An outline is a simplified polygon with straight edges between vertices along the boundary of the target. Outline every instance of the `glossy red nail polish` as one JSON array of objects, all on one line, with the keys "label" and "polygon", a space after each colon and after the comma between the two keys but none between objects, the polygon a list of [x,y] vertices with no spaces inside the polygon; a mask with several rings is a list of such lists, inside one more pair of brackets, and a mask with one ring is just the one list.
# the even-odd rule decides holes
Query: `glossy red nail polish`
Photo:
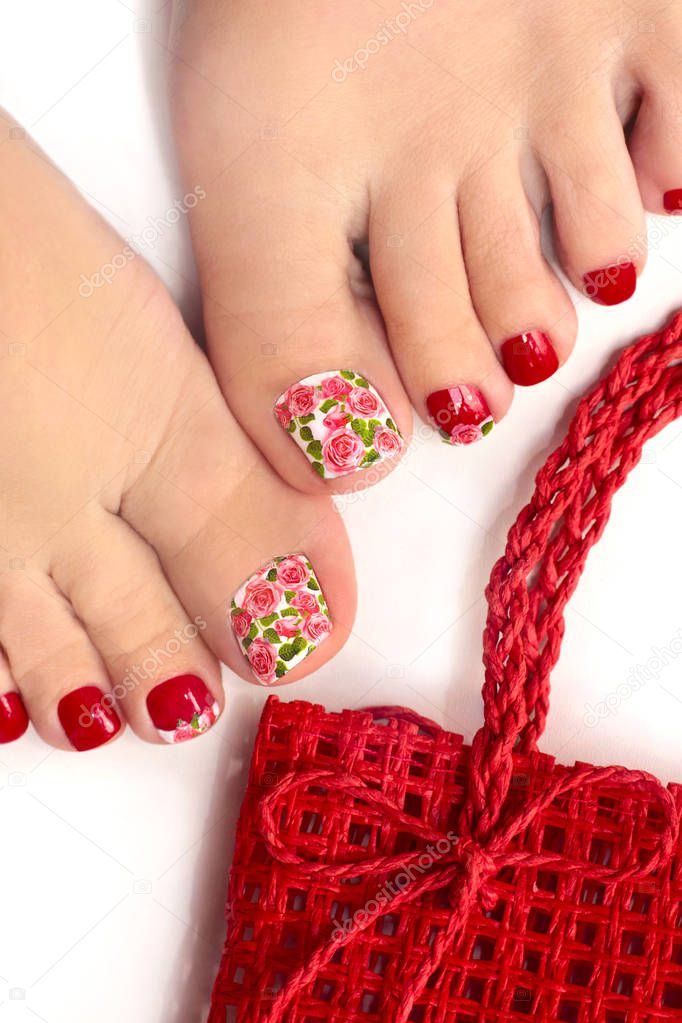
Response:
[{"label": "glossy red nail polish", "polygon": [[666,191],[663,196],[663,205],[666,212],[673,214],[682,215],[682,188],[679,188]]},{"label": "glossy red nail polish", "polygon": [[96,686],[84,686],[67,693],[60,701],[57,708],[59,720],[69,740],[77,751],[86,751],[100,746],[112,739],[121,730],[121,721],[113,706],[113,698]]},{"label": "glossy red nail polish", "polygon": [[583,277],[584,291],[587,296],[596,303],[606,306],[611,306],[622,303],[631,297],[635,291],[637,280],[636,268],[632,262],[625,261],[586,273]]},{"label": "glossy red nail polish", "polygon": [[29,719],[22,700],[19,694],[15,692],[9,692],[0,696],[0,744],[12,742],[25,733],[29,723]]},{"label": "glossy red nail polish", "polygon": [[501,345],[501,354],[505,370],[512,382],[521,386],[529,386],[537,384],[547,379],[558,369],[559,362],[549,336],[542,331],[528,331],[508,339]]},{"label": "glossy red nail polish", "polygon": [[154,687],[147,696],[147,706],[151,719],[164,741],[174,743],[185,741],[203,733],[214,723],[219,714],[219,705],[212,693],[201,679],[194,675],[182,675],[167,680]]},{"label": "glossy red nail polish", "polygon": [[432,392],[426,399],[427,408],[431,419],[444,441],[449,444],[458,445],[470,444],[488,434],[493,427],[494,421],[485,398],[478,388],[466,385],[460,385]]}]

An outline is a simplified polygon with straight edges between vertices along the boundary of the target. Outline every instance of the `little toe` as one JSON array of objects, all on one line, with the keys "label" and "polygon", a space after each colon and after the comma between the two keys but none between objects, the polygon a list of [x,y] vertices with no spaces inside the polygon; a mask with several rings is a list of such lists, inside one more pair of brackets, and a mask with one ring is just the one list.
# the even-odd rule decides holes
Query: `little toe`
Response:
[{"label": "little toe", "polygon": [[136,733],[146,741],[173,743],[193,738],[210,729],[225,705],[219,665],[201,639],[202,621],[191,621],[164,577],[154,551],[121,519],[98,506],[78,522],[77,532],[67,529],[61,538],[63,553],[56,552],[52,573],[61,590],[66,594],[102,658],[111,680],[111,688],[118,706]]},{"label": "little toe", "polygon": [[[548,179],[552,199],[557,246],[562,266],[575,287],[597,304],[609,306],[624,302],[634,293],[638,276],[646,261],[646,232],[643,208],[634,171],[611,91],[603,91],[567,110],[563,104],[560,113],[544,122],[538,134],[537,151]],[[586,136],[585,125],[590,125],[590,135]]]},{"label": "little toe", "polygon": [[0,640],[6,653],[10,670],[30,719],[37,731],[46,742],[61,749],[90,750],[112,741],[122,730],[123,722],[117,711],[105,665],[66,600],[48,576],[28,565],[20,571],[5,573],[0,582]]},{"label": "little toe", "polygon": [[573,305],[565,289],[543,256],[541,247],[539,221],[524,191],[517,164],[496,161],[493,167],[466,179],[460,189],[459,212],[465,261],[474,308],[511,381],[520,386],[535,385],[549,378],[567,358],[575,342],[577,319]]},{"label": "little toe", "polygon": [[421,416],[429,419],[447,443],[461,445],[480,439],[503,417],[511,401],[513,389],[499,362],[472,305],[459,236],[455,198],[450,184],[424,186],[423,182],[408,183],[407,178],[391,182],[375,197],[370,228],[370,255],[373,280],[386,325],[391,348],[405,386]]}]

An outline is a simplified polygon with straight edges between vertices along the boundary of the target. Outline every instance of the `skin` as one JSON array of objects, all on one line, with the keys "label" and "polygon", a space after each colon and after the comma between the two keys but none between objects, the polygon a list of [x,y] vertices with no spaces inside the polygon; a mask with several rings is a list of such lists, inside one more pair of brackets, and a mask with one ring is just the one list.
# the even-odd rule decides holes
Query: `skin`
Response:
[{"label": "skin", "polygon": [[[227,402],[246,431],[283,479],[310,493],[358,487],[359,481],[318,479],[271,416],[272,402],[293,381],[336,366],[360,370],[381,393],[403,433],[410,433],[410,404],[425,418],[428,393],[462,383],[481,389],[496,421],[503,419],[515,390],[499,358],[504,341],[535,329],[550,336],[559,364],[566,361],[575,342],[577,323],[570,288],[585,289],[583,275],[628,260],[640,274],[646,261],[645,208],[662,214],[666,190],[682,187],[682,6],[644,0],[625,6],[613,0],[586,7],[571,0],[492,0],[414,5],[405,25],[404,6],[283,0],[265,14],[249,0],[201,0],[178,8],[170,48],[173,60],[172,104],[179,156],[187,188],[202,182],[208,197],[189,214],[203,288],[209,355]],[[569,283],[566,287],[541,253],[539,217],[551,201],[557,256]],[[355,251],[364,242],[371,262],[372,286]],[[393,463],[382,466],[367,482],[377,482]],[[627,140],[622,126],[635,122]]]},{"label": "skin", "polygon": [[[351,555],[342,522],[327,497],[305,498],[275,474],[229,413],[209,367],[160,282],[141,258],[116,259],[126,245],[83,201],[28,137],[20,137],[7,114],[0,118],[0,286],[3,296],[0,326],[2,338],[0,488],[3,512],[0,565],[0,693],[19,692],[35,728],[49,744],[70,749],[56,711],[61,697],[84,684],[118,695],[117,712],[143,740],[162,741],[148,714],[146,695],[159,681],[190,673],[202,678],[223,710],[220,661],[249,681],[254,680],[228,623],[229,602],[240,584],[272,556],[303,550],[314,564],[335,624],[331,636],[287,677],[287,682],[310,673],[335,654],[347,637],[354,615],[355,589]],[[81,283],[117,264],[108,282],[89,288]]]}]

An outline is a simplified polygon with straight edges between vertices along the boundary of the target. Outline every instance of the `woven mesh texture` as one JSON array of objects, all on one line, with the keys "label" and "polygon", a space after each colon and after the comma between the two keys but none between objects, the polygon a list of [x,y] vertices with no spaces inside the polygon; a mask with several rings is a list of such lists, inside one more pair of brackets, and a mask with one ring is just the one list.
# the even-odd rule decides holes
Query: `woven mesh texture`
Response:
[{"label": "woven mesh texture", "polygon": [[[473,909],[465,932],[413,1009],[410,1018],[421,1023],[499,1023],[535,1019],[582,1023],[590,1019],[595,997],[599,998],[605,1023],[641,1023],[682,1018],[682,849],[656,877],[630,883],[608,884],[585,879],[583,866],[591,862],[618,865],[624,850],[649,852],[656,846],[661,815],[648,799],[629,799],[619,786],[600,785],[557,798],[514,844],[533,850],[550,847],[574,861],[573,869],[507,869],[490,884],[496,902],[489,910]],[[469,748],[453,733],[424,734],[416,725],[398,719],[376,724],[367,712],[332,713],[303,702],[284,704],[271,696],[261,722],[239,826],[228,900],[229,937],[214,994],[210,1023],[240,1023],[263,1020],[284,980],[331,933],[335,921],[347,919],[377,898],[387,877],[367,877],[354,884],[292,877],[288,868],[272,860],[255,825],[259,800],[291,770],[317,768],[352,772],[446,834],[457,820],[465,796]],[[449,903],[437,894],[379,917],[371,931],[362,933],[302,991],[286,1017],[292,1023],[385,1023],[384,1005],[427,955],[434,929],[446,925]],[[418,844],[408,830],[392,824],[352,797],[327,798],[314,783],[287,805],[285,829],[293,849],[324,861],[363,859],[367,852],[406,852]],[[552,758],[538,753],[516,757],[509,798],[516,802],[542,790],[557,771]],[[680,787],[672,786],[678,807],[682,798]]]},{"label": "woven mesh texture", "polygon": [[564,768],[536,749],[549,709],[549,674],[559,655],[565,604],[576,586],[589,550],[604,530],[614,494],[639,459],[644,442],[682,413],[682,314],[666,328],[627,349],[609,374],[579,406],[566,438],[538,475],[534,495],[513,526],[488,588],[489,615],[484,636],[484,723],[469,747],[460,737],[397,707],[334,713],[304,702],[268,701],[261,721],[239,824],[228,898],[228,935],[208,1023],[519,1023],[530,1019],[568,1023],[661,1023],[682,1020],[682,846],[679,827],[682,785],[663,786],[644,772],[582,764]]}]

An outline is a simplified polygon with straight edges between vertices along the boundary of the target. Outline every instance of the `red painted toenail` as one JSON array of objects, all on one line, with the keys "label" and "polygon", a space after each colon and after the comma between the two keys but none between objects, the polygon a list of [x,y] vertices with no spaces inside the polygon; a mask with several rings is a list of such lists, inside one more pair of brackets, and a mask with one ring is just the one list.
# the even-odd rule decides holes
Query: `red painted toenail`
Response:
[{"label": "red painted toenail", "polygon": [[29,719],[22,700],[18,693],[10,692],[0,696],[0,744],[8,743],[17,739],[27,730]]},{"label": "red painted toenail", "polygon": [[543,332],[534,330],[526,332],[508,339],[500,346],[504,367],[512,382],[521,386],[535,385],[547,379],[558,369],[559,363],[556,353],[549,337]]},{"label": "red painted toenail", "polygon": [[83,686],[66,694],[60,701],[58,707],[58,717],[67,737],[76,750],[85,751],[99,747],[114,737],[121,730],[121,721],[113,706],[113,696],[106,694],[97,686]]},{"label": "red painted toenail", "polygon": [[583,279],[585,295],[596,303],[607,306],[611,306],[624,302],[632,296],[636,288],[637,276],[636,269],[633,263],[629,261],[624,261],[584,274]]},{"label": "red painted toenail", "polygon": [[427,409],[434,424],[445,442],[454,445],[465,445],[480,439],[492,430],[494,421],[486,400],[478,388],[472,386],[460,385],[436,391],[430,394],[426,400]]},{"label": "red painted toenail", "polygon": [[219,715],[219,706],[214,696],[200,678],[194,675],[182,675],[164,681],[151,690],[147,697],[147,706],[151,719],[164,741],[174,743],[185,741],[201,734],[211,727]]},{"label": "red painted toenail", "polygon": [[666,191],[663,197],[663,203],[665,211],[671,214],[682,214],[682,189],[679,188]]}]

